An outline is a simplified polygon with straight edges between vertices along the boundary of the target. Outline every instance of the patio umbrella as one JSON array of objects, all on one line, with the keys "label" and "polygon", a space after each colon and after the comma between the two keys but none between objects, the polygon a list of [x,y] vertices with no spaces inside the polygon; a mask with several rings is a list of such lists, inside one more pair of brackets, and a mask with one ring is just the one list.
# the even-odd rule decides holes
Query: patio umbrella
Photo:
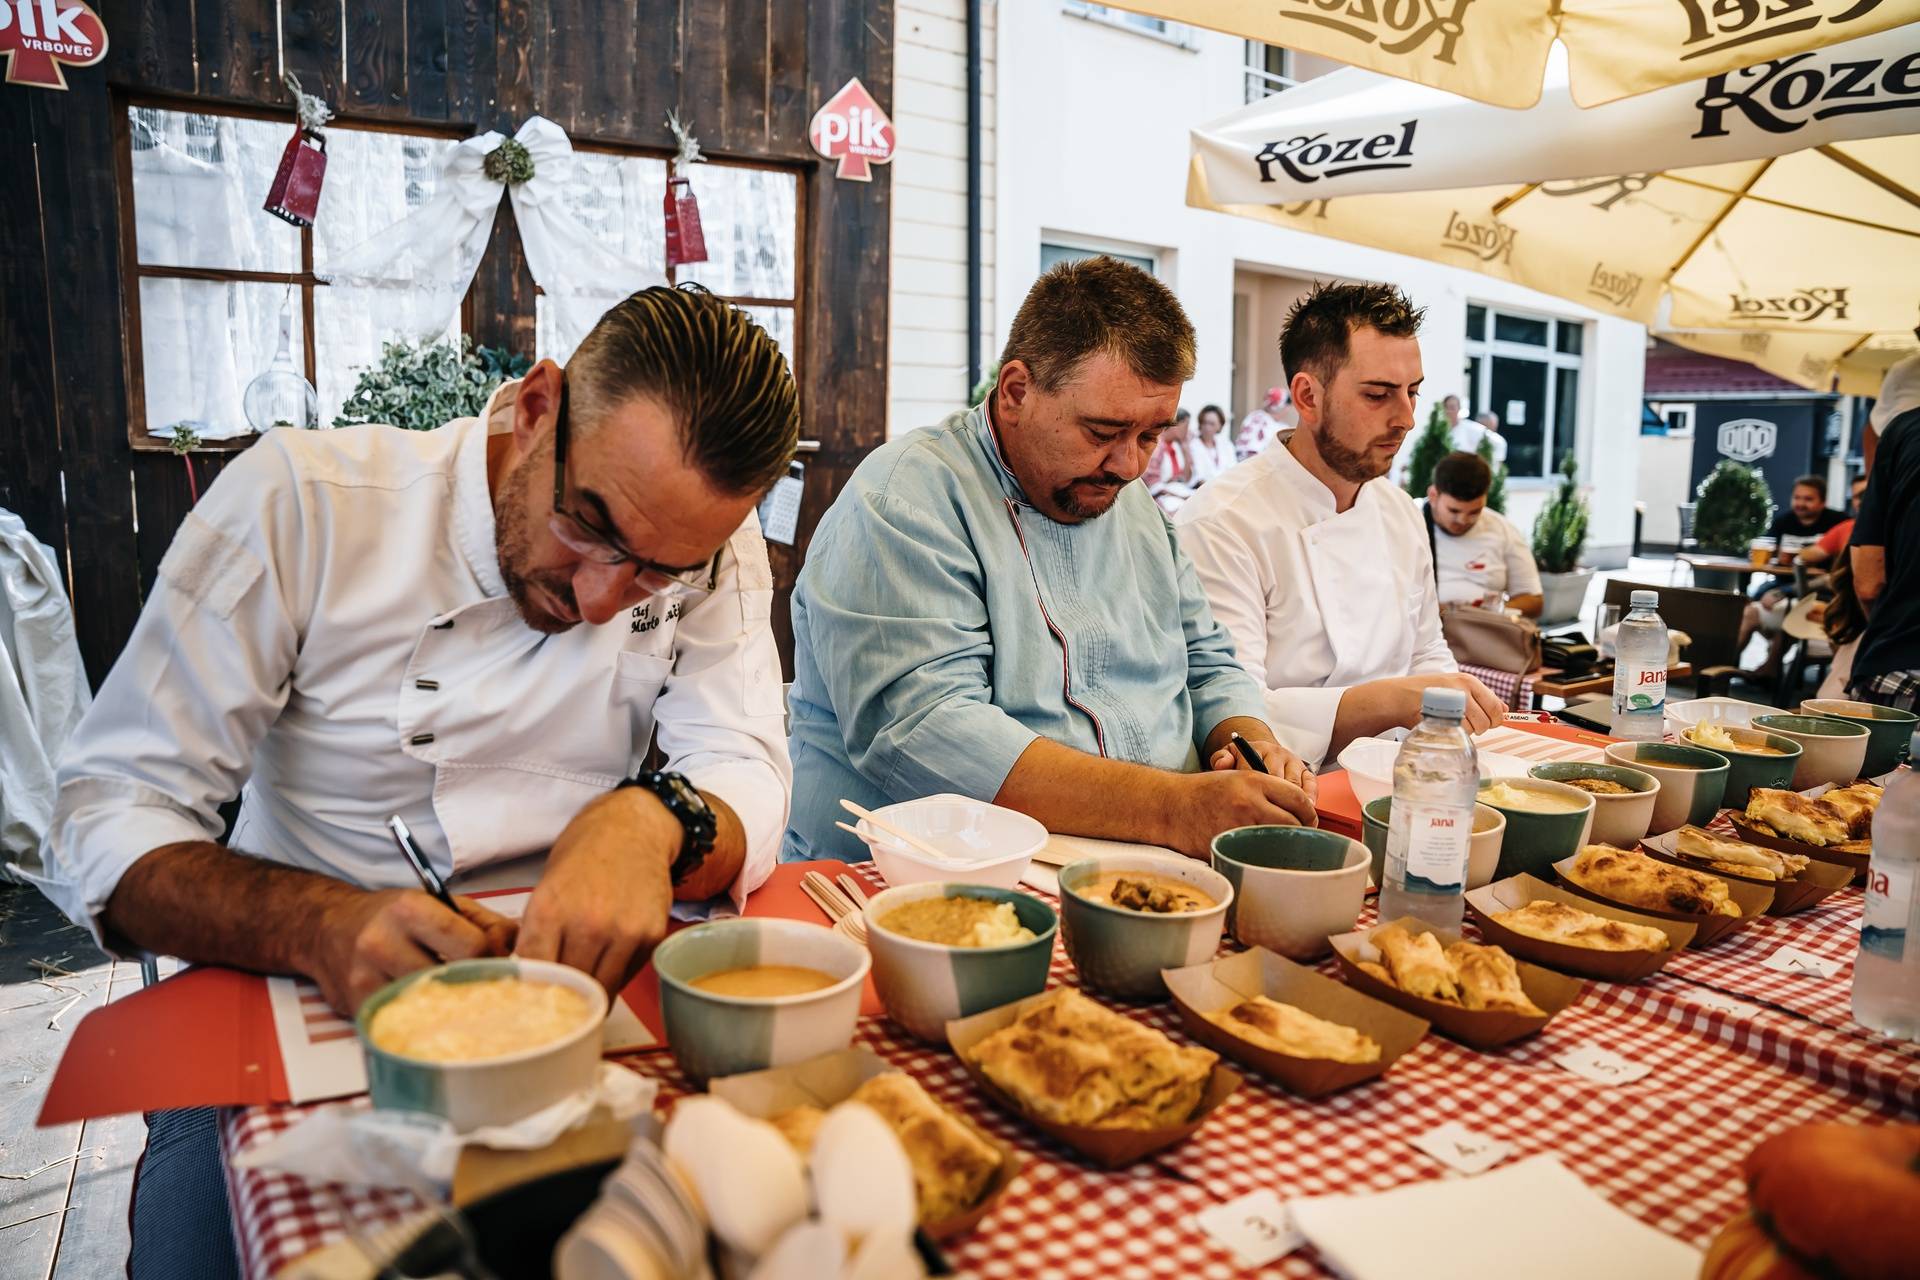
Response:
[{"label": "patio umbrella", "polygon": [[1680,86],[1583,112],[1564,94],[1565,63],[1557,57],[1548,69],[1550,96],[1528,112],[1505,111],[1359,71],[1341,71],[1280,94],[1195,131],[1187,203],[1468,268],[1638,321],[1683,330],[1781,330],[1794,335],[1848,335],[1833,357],[1865,335],[1911,331],[1920,299],[1920,139],[1885,136],[1920,119],[1920,58],[1909,30],[1865,37],[1837,48],[1762,64],[1732,77],[1756,95],[1728,103],[1712,85]]},{"label": "patio umbrella", "polygon": [[1556,35],[1572,55],[1574,101],[1588,107],[1670,85],[1694,81],[1758,61],[1815,49],[1920,19],[1920,0],[1134,0],[1119,7],[1264,41],[1506,107],[1527,108],[1541,97],[1543,75]]},{"label": "patio umbrella", "polygon": [[1784,379],[1817,391],[1835,391],[1845,395],[1877,396],[1888,368],[1920,349],[1920,341],[1913,333],[1805,334],[1782,330],[1758,330],[1745,332],[1655,330],[1656,336],[1694,351],[1744,361]]}]

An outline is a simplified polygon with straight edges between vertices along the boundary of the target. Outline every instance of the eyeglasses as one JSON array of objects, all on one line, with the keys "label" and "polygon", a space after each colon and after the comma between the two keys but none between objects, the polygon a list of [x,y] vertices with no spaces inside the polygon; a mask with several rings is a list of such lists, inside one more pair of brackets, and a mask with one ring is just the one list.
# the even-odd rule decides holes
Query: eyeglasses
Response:
[{"label": "eyeglasses", "polygon": [[604,565],[633,564],[636,583],[651,597],[667,601],[711,592],[716,562],[712,559],[694,571],[675,571],[641,558],[620,545],[613,536],[601,531],[567,506],[566,498],[566,460],[569,436],[569,408],[568,387],[563,375],[559,409],[554,428],[554,489],[549,529],[561,543],[587,560]]}]

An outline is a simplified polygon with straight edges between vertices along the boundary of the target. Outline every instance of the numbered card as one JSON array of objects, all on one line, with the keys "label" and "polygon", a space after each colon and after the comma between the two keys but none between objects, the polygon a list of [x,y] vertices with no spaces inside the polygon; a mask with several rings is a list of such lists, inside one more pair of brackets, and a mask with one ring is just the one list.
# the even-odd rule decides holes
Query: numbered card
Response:
[{"label": "numbered card", "polygon": [[1412,1144],[1448,1167],[1464,1174],[1477,1174],[1498,1165],[1512,1153],[1512,1146],[1504,1141],[1473,1132],[1457,1121],[1449,1121],[1413,1139]]},{"label": "numbered card", "polygon": [[1832,960],[1790,945],[1781,947],[1762,962],[1765,967],[1781,972],[1828,978],[1835,977],[1843,966],[1841,961]]},{"label": "numbered card", "polygon": [[1703,989],[1688,993],[1688,1000],[1703,1008],[1738,1018],[1752,1018],[1763,1012],[1759,1007],[1716,991]]},{"label": "numbered card", "polygon": [[1207,1236],[1235,1253],[1243,1267],[1256,1268],[1281,1257],[1304,1244],[1304,1237],[1294,1227],[1284,1205],[1273,1190],[1263,1189],[1196,1213],[1193,1220]]},{"label": "numbered card", "polygon": [[1633,1062],[1612,1051],[1589,1044],[1581,1044],[1560,1052],[1552,1058],[1555,1064],[1578,1076],[1602,1084],[1625,1084],[1644,1078],[1653,1070],[1644,1064]]}]

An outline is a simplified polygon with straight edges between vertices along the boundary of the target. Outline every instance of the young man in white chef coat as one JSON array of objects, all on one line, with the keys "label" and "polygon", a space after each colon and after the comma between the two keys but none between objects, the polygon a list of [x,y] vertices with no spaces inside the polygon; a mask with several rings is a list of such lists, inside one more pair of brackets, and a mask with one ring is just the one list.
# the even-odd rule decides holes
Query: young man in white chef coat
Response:
[{"label": "young man in white chef coat", "polygon": [[1455,451],[1436,463],[1424,510],[1431,532],[1439,602],[1443,605],[1464,604],[1495,610],[1513,609],[1527,617],[1539,617],[1544,603],[1539,573],[1526,538],[1502,514],[1486,508],[1493,475],[1488,462],[1476,453]]},{"label": "young man in white chef coat", "polygon": [[[705,293],[658,286],[610,309],[563,368],[548,359],[494,393],[481,415],[420,434],[385,426],[270,432],[226,469],[177,532],[134,632],[63,758],[42,888],[107,948],[312,978],[343,1013],[389,979],[437,962],[515,949],[515,924],[469,898],[450,910],[423,890],[385,823],[399,814],[442,879],[550,849],[517,930],[517,954],[571,964],[618,991],[664,935],[673,900],[743,899],[770,872],[786,820],[789,776],[777,651],[768,626],[773,585],[754,505],[786,468],[799,433],[796,389],[777,344],[742,312]],[[238,794],[239,818],[224,843],[218,807]],[[656,735],[665,770],[642,770]]]},{"label": "young man in white chef coat", "polygon": [[1333,759],[1349,740],[1418,722],[1421,689],[1439,684],[1467,690],[1469,728],[1479,732],[1505,712],[1502,703],[1473,677],[1460,674],[1440,630],[1432,565],[1423,518],[1409,495],[1383,479],[1415,421],[1415,403],[1423,377],[1417,334],[1423,314],[1394,286],[1375,284],[1321,284],[1293,306],[1281,336],[1281,354],[1301,423],[1267,450],[1201,489],[1174,518],[1182,546],[1193,561],[1215,617],[1230,631],[1240,660],[1266,689],[1267,719],[1286,746],[1310,763]]}]

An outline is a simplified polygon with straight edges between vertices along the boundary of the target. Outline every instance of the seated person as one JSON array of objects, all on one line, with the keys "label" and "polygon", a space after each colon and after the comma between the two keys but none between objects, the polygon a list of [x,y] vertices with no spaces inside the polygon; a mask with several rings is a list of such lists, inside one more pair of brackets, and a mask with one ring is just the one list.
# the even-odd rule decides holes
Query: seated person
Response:
[{"label": "seated person", "polygon": [[[1261,720],[1262,692],[1240,667],[1167,523],[1138,479],[1175,415],[1180,389],[1194,371],[1194,330],[1171,291],[1151,275],[1107,257],[1056,265],[1035,283],[1014,319],[995,388],[979,407],[888,441],[864,460],[818,526],[792,599],[796,675],[790,696],[795,805],[782,859],[866,858],[865,845],[835,828],[842,796],[869,807],[950,791],[1023,811],[1058,833],[1146,842],[1205,858],[1213,834],[1241,825],[1314,823],[1310,776]],[[1228,738],[1239,731],[1260,753],[1272,775],[1237,768]]]},{"label": "seated person", "polygon": [[[1804,549],[1816,545],[1819,539],[1847,520],[1843,514],[1826,506],[1826,482],[1822,476],[1807,474],[1795,480],[1788,510],[1779,513],[1766,535],[1775,544],[1775,564],[1792,565]],[[1755,633],[1764,630],[1770,637],[1768,656],[1761,666],[1747,674],[1756,679],[1777,678],[1788,639],[1782,628],[1785,617],[1798,593],[1793,576],[1788,575],[1758,580],[1752,590],[1755,601],[1744,610],[1737,651],[1743,652]]]},{"label": "seated person", "polygon": [[[1797,563],[1816,573],[1824,573],[1844,558],[1843,553],[1848,547],[1855,522],[1853,517],[1847,516],[1816,539],[1813,543],[1802,547],[1796,555]],[[1854,480],[1850,489],[1850,509],[1857,512],[1867,488],[1868,478],[1864,474]]]},{"label": "seated person", "polygon": [[1163,510],[1172,513],[1190,494],[1196,480],[1190,438],[1192,416],[1189,410],[1181,407],[1176,413],[1173,423],[1163,432],[1148,460],[1142,479],[1149,493]]},{"label": "seated person", "polygon": [[1436,463],[1425,506],[1425,517],[1431,538],[1439,603],[1472,605],[1493,610],[1511,608],[1528,617],[1539,617],[1543,607],[1541,581],[1527,539],[1500,513],[1485,508],[1493,474],[1486,460],[1474,452],[1453,452]]},{"label": "seated person", "polygon": [[1414,404],[1423,377],[1417,335],[1422,315],[1396,287],[1374,284],[1330,284],[1317,287],[1293,306],[1281,335],[1281,354],[1300,422],[1281,442],[1199,490],[1174,518],[1182,545],[1191,556],[1213,613],[1232,635],[1241,661],[1265,688],[1267,716],[1287,745],[1310,763],[1333,758],[1350,740],[1418,722],[1422,688],[1445,685],[1468,691],[1468,727],[1478,733],[1505,714],[1504,704],[1472,676],[1461,674],[1441,632],[1432,564],[1423,518],[1410,496],[1384,478],[1415,421]]},{"label": "seated person", "polygon": [[[177,532],[133,633],[63,757],[41,888],[106,948],[311,978],[343,1014],[388,980],[434,963],[513,949],[516,925],[468,897],[451,910],[423,890],[384,823],[399,814],[439,876],[452,881],[493,863],[550,850],[517,930],[517,954],[577,966],[617,992],[665,934],[671,901],[743,900],[773,867],[790,781],[771,613],[771,577],[754,506],[787,465],[798,438],[797,392],[777,344],[743,312],[705,293],[658,286],[633,295],[603,316],[563,369],[549,359],[496,390],[481,415],[423,433],[382,426],[268,432],[229,465]],[[238,822],[224,843],[219,807],[239,794]],[[640,773],[655,735],[667,773]]]},{"label": "seated person", "polygon": [[1226,430],[1226,414],[1218,405],[1208,404],[1200,410],[1195,420],[1196,438],[1190,442],[1192,482],[1196,487],[1217,477],[1237,464],[1239,459],[1233,443]]},{"label": "seated person", "polygon": [[1497,467],[1505,462],[1508,446],[1499,429],[1499,418],[1490,411],[1485,411],[1466,421],[1455,424],[1450,431],[1450,446],[1456,451],[1478,454],[1484,442],[1491,452],[1491,463]]}]

